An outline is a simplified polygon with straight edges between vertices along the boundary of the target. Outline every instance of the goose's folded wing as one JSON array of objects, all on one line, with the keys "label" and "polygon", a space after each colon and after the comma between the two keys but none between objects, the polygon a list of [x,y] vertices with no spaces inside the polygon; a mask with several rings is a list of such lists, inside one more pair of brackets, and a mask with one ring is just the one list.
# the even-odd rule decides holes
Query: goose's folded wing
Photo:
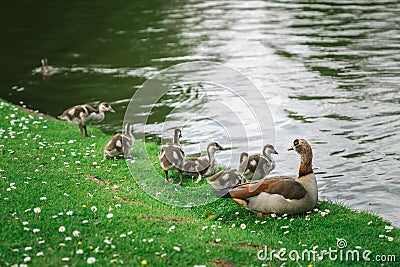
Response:
[{"label": "goose's folded wing", "polygon": [[122,145],[121,138],[121,134],[116,134],[109,142],[106,146],[106,149],[116,149],[118,151],[122,151]]},{"label": "goose's folded wing", "polygon": [[173,145],[163,145],[159,154],[159,159],[166,158],[170,163],[176,167],[179,167],[182,163],[184,159],[184,157],[182,153],[180,148]]},{"label": "goose's folded wing", "polygon": [[243,184],[230,189],[222,190],[225,192],[216,192],[217,196],[222,197],[245,199],[256,196],[263,192],[270,194],[277,194],[281,195],[287,199],[301,199],[306,193],[306,191],[302,185],[290,177],[273,177],[275,178],[258,181],[260,182]]},{"label": "goose's folded wing", "polygon": [[207,179],[207,182],[213,182],[217,180],[230,169],[226,168],[224,169],[219,172],[215,174],[211,177]]},{"label": "goose's folded wing", "polygon": [[204,157],[196,157],[192,158],[186,158],[185,165],[186,166],[185,170],[193,169],[190,171],[196,172],[200,172],[206,169],[210,166],[210,162],[209,162],[208,158]]},{"label": "goose's folded wing", "polygon": [[96,112],[96,109],[89,105],[83,105],[80,107],[86,111],[87,109],[88,113],[90,113]]}]

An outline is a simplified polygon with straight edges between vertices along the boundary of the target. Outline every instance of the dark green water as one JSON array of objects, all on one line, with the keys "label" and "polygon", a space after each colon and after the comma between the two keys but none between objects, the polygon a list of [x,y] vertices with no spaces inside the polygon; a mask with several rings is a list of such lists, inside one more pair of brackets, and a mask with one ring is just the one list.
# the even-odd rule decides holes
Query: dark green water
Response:
[{"label": "dark green water", "polygon": [[[14,103],[22,102],[29,107],[57,116],[65,109],[75,104],[88,103],[96,105],[102,101],[108,101],[118,112],[108,115],[99,127],[112,134],[120,129],[126,107],[139,86],[157,72],[176,64],[201,60],[218,62],[237,69],[253,80],[267,100],[275,123],[275,140],[262,140],[256,130],[257,126],[247,121],[235,121],[205,100],[202,87],[177,87],[159,101],[152,112],[146,129],[154,139],[171,132],[162,133],[163,120],[169,119],[184,126],[183,142],[188,153],[198,151],[208,140],[215,139],[226,145],[230,144],[220,132],[221,126],[216,121],[232,127],[246,125],[247,135],[232,137],[232,149],[218,155],[221,163],[236,166],[237,156],[248,141],[251,152],[258,153],[263,143],[273,143],[279,152],[275,174],[295,174],[299,158],[285,151],[295,137],[305,137],[313,146],[321,198],[343,201],[361,209],[373,211],[396,223],[400,224],[400,158],[399,154],[400,104],[400,6],[399,1],[360,1],[356,2],[333,0],[329,1],[180,1],[76,1],[59,3],[54,1],[5,1],[0,12],[2,40],[0,47],[2,54],[0,96]],[[249,100],[254,107],[262,106],[263,101],[241,86],[235,93],[222,96],[222,101],[233,103],[241,96]],[[43,77],[38,70],[41,57],[47,57],[56,70],[50,77]],[[202,115],[203,119],[189,124],[194,113]],[[213,93],[221,94],[217,86]]]}]

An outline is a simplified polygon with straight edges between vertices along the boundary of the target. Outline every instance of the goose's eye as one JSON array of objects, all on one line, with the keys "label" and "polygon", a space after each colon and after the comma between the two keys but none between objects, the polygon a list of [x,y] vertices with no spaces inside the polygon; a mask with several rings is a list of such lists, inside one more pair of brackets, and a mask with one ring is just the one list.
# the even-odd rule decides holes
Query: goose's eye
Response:
[{"label": "goose's eye", "polygon": [[296,139],[294,141],[294,146],[295,146],[299,145],[299,141],[300,140]]}]

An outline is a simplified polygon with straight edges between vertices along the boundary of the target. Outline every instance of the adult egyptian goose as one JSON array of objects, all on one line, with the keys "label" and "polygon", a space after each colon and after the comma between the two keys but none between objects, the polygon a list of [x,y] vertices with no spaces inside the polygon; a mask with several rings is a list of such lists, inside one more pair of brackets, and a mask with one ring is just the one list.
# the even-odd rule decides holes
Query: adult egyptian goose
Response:
[{"label": "adult egyptian goose", "polygon": [[247,180],[257,180],[262,179],[272,171],[275,167],[275,162],[271,154],[279,154],[272,145],[268,144],[263,147],[262,154],[252,155],[240,164],[240,165],[237,171],[244,175]]},{"label": "adult egyptian goose", "polygon": [[[198,178],[195,183],[201,182],[202,176],[208,176],[212,175],[216,172],[218,167],[215,158],[216,152],[224,149],[216,142],[210,142],[207,147],[207,156],[196,157],[186,158],[185,159],[182,166],[183,166],[182,170],[185,175],[193,176],[197,176]],[[179,183],[182,184],[182,179]]]},{"label": "adult egyptian goose", "polygon": [[[165,176],[165,181],[170,182],[173,180],[168,178],[168,171],[171,169],[175,169],[182,166],[184,159],[184,153],[181,147],[179,140],[182,136],[180,129],[174,129],[173,144],[169,143],[161,146],[158,156],[160,163],[161,168],[164,170]],[[182,173],[181,173],[178,168],[178,172],[181,178]]]},{"label": "adult egyptian goose", "polygon": [[[220,190],[226,188],[231,188],[239,184],[244,182],[246,180],[236,169],[232,168],[225,168],[208,179],[207,180],[208,183],[216,190]],[[248,154],[244,151],[240,156],[240,164],[245,160],[248,158]]]},{"label": "adult egyptian goose", "polygon": [[109,111],[114,113],[115,111],[108,103],[104,102],[99,104],[98,109],[95,109],[91,106],[86,104],[84,105],[78,105],[70,108],[64,111],[58,118],[79,126],[81,134],[86,137],[88,137],[86,126],[87,123],[92,122],[101,122],[105,116],[104,112]]},{"label": "adult egyptian goose", "polygon": [[256,182],[243,184],[230,189],[224,189],[215,191],[218,197],[231,198],[238,204],[247,209],[258,213],[258,215],[274,213],[281,214],[300,214],[313,209],[316,205],[318,197],[318,192],[316,178],[312,168],[312,161],[313,155],[311,147],[307,141],[303,139],[295,139],[292,147],[287,150],[295,150],[301,157],[298,175],[296,179],[285,176],[278,176]]},{"label": "adult egyptian goose", "polygon": [[134,142],[134,137],[132,133],[133,124],[131,123],[126,123],[124,127],[124,131],[125,132],[116,134],[107,144],[104,150],[104,158],[108,159],[112,158],[123,157],[126,159],[130,158],[129,152],[130,152]]},{"label": "adult egyptian goose", "polygon": [[54,68],[52,66],[48,65],[48,60],[47,58],[43,58],[42,60],[41,58],[41,66],[40,70],[43,75],[50,75],[54,70]]}]

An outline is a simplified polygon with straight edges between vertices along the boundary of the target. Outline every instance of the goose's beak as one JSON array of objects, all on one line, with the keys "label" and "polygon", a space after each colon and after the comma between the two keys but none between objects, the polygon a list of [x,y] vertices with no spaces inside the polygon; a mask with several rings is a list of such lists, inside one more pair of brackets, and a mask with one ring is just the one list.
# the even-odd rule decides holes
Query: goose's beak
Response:
[{"label": "goose's beak", "polygon": [[221,151],[225,150],[222,146],[218,144],[217,147],[219,151]]},{"label": "goose's beak", "polygon": [[109,111],[113,113],[115,113],[115,111],[110,105],[110,107]]},{"label": "goose's beak", "polygon": [[280,154],[274,149],[273,153],[276,154]]},{"label": "goose's beak", "polygon": [[289,149],[288,147],[288,151],[290,151],[294,150],[293,146],[292,145]]}]

